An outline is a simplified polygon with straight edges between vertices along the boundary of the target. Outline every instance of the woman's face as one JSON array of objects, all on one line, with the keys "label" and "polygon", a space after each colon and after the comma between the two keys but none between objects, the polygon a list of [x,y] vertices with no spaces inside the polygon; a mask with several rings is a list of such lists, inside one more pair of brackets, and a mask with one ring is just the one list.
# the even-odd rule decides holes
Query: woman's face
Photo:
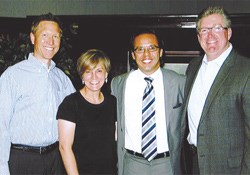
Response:
[{"label": "woman's face", "polygon": [[103,63],[99,63],[95,68],[91,69],[86,69],[82,76],[82,80],[84,81],[85,85],[86,88],[91,91],[100,91],[108,75],[104,66]]}]

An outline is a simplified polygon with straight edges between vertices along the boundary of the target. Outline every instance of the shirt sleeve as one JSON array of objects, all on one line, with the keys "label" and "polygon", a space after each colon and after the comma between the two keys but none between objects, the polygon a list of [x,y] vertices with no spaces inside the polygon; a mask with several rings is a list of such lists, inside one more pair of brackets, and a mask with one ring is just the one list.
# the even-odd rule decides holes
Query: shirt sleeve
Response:
[{"label": "shirt sleeve", "polygon": [[75,92],[76,91],[71,81],[67,76],[66,79],[67,79],[65,85],[66,83],[65,89],[65,93],[66,95],[70,95],[70,94]]},{"label": "shirt sleeve", "polygon": [[108,96],[107,96],[109,100],[108,101],[108,107],[112,109],[112,117],[113,115],[112,119],[115,123],[117,120],[117,101],[115,96],[114,95],[110,95]]},{"label": "shirt sleeve", "polygon": [[5,71],[2,75],[0,79],[0,175],[8,175],[10,174],[9,170],[8,161],[9,161],[10,149],[11,142],[10,135],[10,127],[11,119],[13,112],[13,108],[15,100],[15,93],[18,88],[15,85],[14,81],[10,75],[9,71]]},{"label": "shirt sleeve", "polygon": [[70,79],[63,71],[58,68],[57,67],[57,71],[58,77],[59,75],[62,81],[62,83],[64,94],[65,96],[69,95],[75,92],[76,91],[74,86],[71,80]]},{"label": "shirt sleeve", "polygon": [[76,123],[77,107],[77,103],[75,95],[77,94],[74,94],[76,93],[72,94],[66,97],[65,98],[61,104],[59,106],[57,114],[57,119],[61,119]]}]

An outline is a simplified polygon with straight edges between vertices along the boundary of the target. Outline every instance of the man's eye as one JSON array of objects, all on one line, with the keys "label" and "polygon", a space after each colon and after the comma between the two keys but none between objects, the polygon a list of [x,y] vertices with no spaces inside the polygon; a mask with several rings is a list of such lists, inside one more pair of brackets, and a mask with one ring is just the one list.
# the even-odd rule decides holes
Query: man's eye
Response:
[{"label": "man's eye", "polygon": [[59,39],[60,37],[55,35],[54,37],[55,39]]},{"label": "man's eye", "polygon": [[157,48],[154,46],[149,46],[149,50],[155,50]]},{"label": "man's eye", "polygon": [[144,49],[143,47],[140,47],[136,50],[141,51],[145,50]]},{"label": "man's eye", "polygon": [[201,31],[199,32],[203,33],[207,33],[208,29],[201,29]]},{"label": "man's eye", "polygon": [[221,31],[222,29],[222,27],[218,26],[219,27],[215,27],[215,31]]}]

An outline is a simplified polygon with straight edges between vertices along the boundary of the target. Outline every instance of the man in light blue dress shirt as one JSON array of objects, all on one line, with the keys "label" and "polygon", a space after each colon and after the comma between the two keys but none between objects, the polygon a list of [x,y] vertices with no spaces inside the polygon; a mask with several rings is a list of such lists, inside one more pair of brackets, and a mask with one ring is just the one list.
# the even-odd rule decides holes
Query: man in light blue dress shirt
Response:
[{"label": "man in light blue dress shirt", "polygon": [[58,18],[49,13],[38,17],[32,24],[30,36],[31,41],[34,46],[34,52],[29,54],[28,59],[20,62],[10,67],[1,75],[0,82],[0,175],[19,174],[62,174],[61,158],[58,149],[58,132],[56,116],[57,110],[59,105],[65,97],[75,91],[75,89],[69,78],[57,67],[52,59],[59,49],[61,40],[62,31]]}]

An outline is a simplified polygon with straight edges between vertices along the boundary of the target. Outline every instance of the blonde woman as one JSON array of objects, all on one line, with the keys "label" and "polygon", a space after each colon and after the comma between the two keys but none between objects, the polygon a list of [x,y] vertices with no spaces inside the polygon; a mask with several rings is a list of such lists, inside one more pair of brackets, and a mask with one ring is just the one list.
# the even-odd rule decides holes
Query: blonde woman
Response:
[{"label": "blonde woman", "polygon": [[93,49],[87,51],[78,58],[77,65],[77,70],[82,80],[83,88],[76,92],[66,97],[65,99],[59,107],[57,116],[59,124],[59,149],[63,159],[64,165],[68,175],[86,174],[90,175],[99,174],[103,174],[112,175],[116,174],[116,150],[115,133],[116,111],[116,100],[114,96],[104,94],[101,92],[101,88],[107,80],[108,74],[110,70],[110,60],[104,52],[100,50]]}]

